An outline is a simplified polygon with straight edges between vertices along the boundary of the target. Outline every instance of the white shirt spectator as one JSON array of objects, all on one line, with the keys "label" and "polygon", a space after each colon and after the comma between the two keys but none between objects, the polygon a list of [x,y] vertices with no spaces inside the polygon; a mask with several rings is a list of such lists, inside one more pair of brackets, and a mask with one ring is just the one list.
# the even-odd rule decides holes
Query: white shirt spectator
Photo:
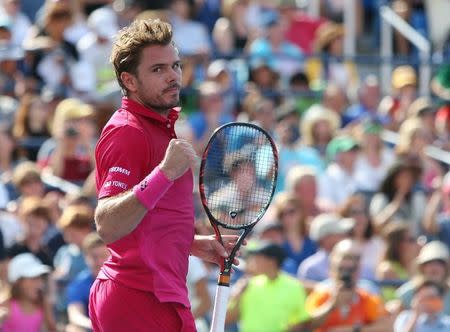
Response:
[{"label": "white shirt spectator", "polygon": [[182,55],[186,55],[207,54],[210,52],[211,46],[209,41],[208,32],[205,26],[200,23],[189,20],[183,20],[178,18],[174,16],[171,20],[171,23],[173,27],[173,39],[178,49]]},{"label": "white shirt spectator", "polygon": [[354,172],[352,175],[347,172],[337,164],[333,163],[327,167],[325,173],[319,176],[319,200],[327,206],[333,208],[341,204],[347,200],[349,196],[356,192],[358,187]]},{"label": "white shirt spectator", "polygon": [[21,45],[26,37],[31,26],[31,22],[25,14],[19,12],[14,16],[9,16],[6,12],[3,7],[0,6],[0,20],[5,20],[11,22],[10,30],[12,35],[11,41],[13,45]]},{"label": "white shirt spectator", "polygon": [[360,154],[357,159],[355,165],[355,178],[358,189],[363,191],[374,192],[378,190],[381,183],[386,174],[388,169],[392,164],[395,160],[395,156],[393,152],[388,149],[384,149],[381,153],[381,163],[375,167],[371,164],[369,162],[364,154]]}]

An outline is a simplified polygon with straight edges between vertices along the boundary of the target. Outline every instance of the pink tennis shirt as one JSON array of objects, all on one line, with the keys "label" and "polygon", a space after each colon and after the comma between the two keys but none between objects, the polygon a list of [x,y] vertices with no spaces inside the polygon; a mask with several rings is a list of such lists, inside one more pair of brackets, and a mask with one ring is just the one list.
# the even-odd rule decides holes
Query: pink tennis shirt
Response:
[{"label": "pink tennis shirt", "polygon": [[[188,269],[188,258],[194,235],[194,209],[192,197],[193,187],[192,171],[188,171],[174,182],[160,183],[153,188],[161,197],[153,209],[148,212],[133,232],[108,245],[111,256],[104,264],[98,277],[100,279],[110,279],[131,288],[151,292],[162,302],[177,302],[189,307],[186,283],[186,277]],[[167,118],[124,96],[121,108],[115,112],[104,128],[96,148],[96,180],[99,199],[116,195],[131,189],[148,175],[162,160],[170,140],[176,137],[174,126],[179,111],[171,110]],[[150,181],[147,186],[153,186]]]}]

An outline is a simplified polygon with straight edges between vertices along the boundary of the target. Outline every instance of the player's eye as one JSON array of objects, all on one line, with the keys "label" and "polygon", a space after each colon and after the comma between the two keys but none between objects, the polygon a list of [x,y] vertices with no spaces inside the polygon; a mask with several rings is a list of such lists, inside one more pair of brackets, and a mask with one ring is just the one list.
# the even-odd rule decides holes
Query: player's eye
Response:
[{"label": "player's eye", "polygon": [[153,67],[153,72],[158,73],[159,73],[163,70],[162,69],[161,67],[155,67],[154,69]]}]

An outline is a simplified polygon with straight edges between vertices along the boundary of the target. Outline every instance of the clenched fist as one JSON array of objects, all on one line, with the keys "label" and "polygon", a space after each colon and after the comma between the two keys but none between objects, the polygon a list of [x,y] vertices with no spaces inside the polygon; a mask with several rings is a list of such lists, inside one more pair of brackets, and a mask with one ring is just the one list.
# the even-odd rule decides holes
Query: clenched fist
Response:
[{"label": "clenched fist", "polygon": [[172,139],[169,144],[164,157],[160,165],[160,169],[167,177],[169,179],[173,181],[181,176],[192,166],[194,166],[197,159],[197,156],[195,151],[191,144],[187,141],[183,139]]}]

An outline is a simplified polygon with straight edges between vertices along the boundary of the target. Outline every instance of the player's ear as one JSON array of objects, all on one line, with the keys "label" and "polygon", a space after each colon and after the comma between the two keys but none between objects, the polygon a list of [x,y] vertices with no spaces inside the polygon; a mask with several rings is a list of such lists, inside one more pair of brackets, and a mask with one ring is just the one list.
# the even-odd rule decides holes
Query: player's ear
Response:
[{"label": "player's ear", "polygon": [[123,72],[120,74],[120,78],[123,84],[129,92],[133,92],[133,93],[137,91],[137,82],[136,76],[128,72]]}]

